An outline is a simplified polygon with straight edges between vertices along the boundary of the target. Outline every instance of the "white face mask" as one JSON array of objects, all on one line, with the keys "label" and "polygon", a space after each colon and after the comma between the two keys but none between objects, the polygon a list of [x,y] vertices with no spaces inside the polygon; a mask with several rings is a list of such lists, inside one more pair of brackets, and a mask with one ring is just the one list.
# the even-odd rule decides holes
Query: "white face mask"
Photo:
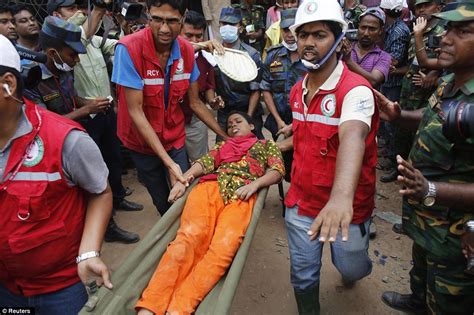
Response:
[{"label": "white face mask", "polygon": [[293,52],[297,50],[297,46],[296,42],[292,44],[290,44],[286,43],[283,39],[282,44],[282,45],[290,51]]},{"label": "white face mask", "polygon": [[231,25],[224,25],[220,27],[220,34],[222,38],[225,43],[234,43],[238,38],[238,27]]},{"label": "white face mask", "polygon": [[55,49],[55,51],[62,63],[62,64],[57,63],[55,59],[53,57],[53,61],[56,68],[61,71],[65,72],[69,72],[73,70],[73,68],[68,65],[68,64],[64,62],[57,51]]}]

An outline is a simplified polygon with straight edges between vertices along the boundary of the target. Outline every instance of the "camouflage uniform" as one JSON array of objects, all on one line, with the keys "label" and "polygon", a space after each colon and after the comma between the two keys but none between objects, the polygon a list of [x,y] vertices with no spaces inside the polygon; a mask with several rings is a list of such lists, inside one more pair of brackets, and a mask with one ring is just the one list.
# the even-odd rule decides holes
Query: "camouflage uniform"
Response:
[{"label": "camouflage uniform", "polygon": [[[403,204],[403,228],[414,242],[412,255],[414,264],[410,274],[411,289],[414,295],[421,300],[426,300],[428,308],[432,313],[441,314],[472,314],[474,310],[474,276],[465,274],[466,261],[461,251],[460,237],[463,233],[463,223],[474,218],[471,208],[469,213],[464,209],[457,209],[435,204],[431,207],[426,207],[410,200],[404,199]],[[429,98],[428,105],[421,120],[409,158],[412,163],[430,181],[441,182],[474,183],[474,140],[472,139],[451,143],[445,138],[442,132],[443,120],[449,109],[446,100],[462,100],[468,103],[474,103],[474,78],[457,91],[452,91],[454,75],[445,77],[435,93]]]},{"label": "camouflage uniform", "polygon": [[265,14],[266,12],[264,7],[257,5],[253,5],[250,9],[245,0],[241,0],[239,4],[235,4],[231,7],[237,8],[241,10],[242,19],[241,22],[244,29],[241,35],[241,39],[247,44],[251,46],[259,52],[262,53],[263,47],[263,37],[255,42],[250,42],[249,38],[247,37],[247,33],[245,29],[246,25],[254,25],[255,32],[261,29],[265,30],[265,23],[266,19]]},{"label": "camouflage uniform", "polygon": [[[409,47],[408,54],[408,60],[409,68],[402,81],[402,85],[400,95],[400,106],[405,110],[415,110],[421,108],[425,103],[427,98],[435,91],[435,87],[427,89],[415,86],[412,81],[413,75],[418,73],[421,70],[426,73],[426,69],[421,69],[416,58],[416,51],[414,37],[412,36]],[[396,152],[406,159],[413,142],[414,133],[403,129],[396,130],[395,146],[399,152]],[[428,42],[429,38],[441,37],[441,35],[444,31],[444,22],[440,20],[438,21],[426,29],[424,33],[423,39],[427,54],[429,58],[437,58],[437,55],[434,50],[435,47],[429,47]]]},{"label": "camouflage uniform", "polygon": [[360,20],[360,16],[367,10],[367,7],[361,4],[357,4],[356,6],[349,10],[353,11],[353,14],[349,21],[350,25],[349,26],[354,29],[358,29]]},{"label": "camouflage uniform", "polygon": [[[295,83],[302,79],[307,70],[299,59],[296,62],[292,63],[290,56],[290,51],[281,44],[280,44],[267,49],[267,56],[263,65],[262,80],[260,84],[260,89],[263,91],[271,91],[276,108],[282,119],[286,124],[290,124],[292,121],[292,115],[289,103],[289,95],[291,89]],[[269,115],[265,123],[265,127],[271,132],[274,138],[278,130],[278,128],[275,119],[272,115]]]}]

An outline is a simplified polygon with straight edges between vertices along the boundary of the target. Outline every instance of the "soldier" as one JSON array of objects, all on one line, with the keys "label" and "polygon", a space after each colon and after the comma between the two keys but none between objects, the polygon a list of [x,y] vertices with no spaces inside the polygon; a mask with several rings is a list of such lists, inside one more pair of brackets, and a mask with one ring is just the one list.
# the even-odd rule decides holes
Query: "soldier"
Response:
[{"label": "soldier", "polygon": [[[431,82],[435,83],[439,73],[438,71],[429,71],[429,69],[421,69],[415,57],[416,54],[415,41],[413,36],[409,45],[408,60],[408,69],[402,81],[400,100],[400,104],[403,109],[410,110],[415,110],[421,107],[429,96],[434,92],[435,88],[433,84],[428,87],[423,88],[415,85],[414,80],[416,81],[420,71],[426,75],[425,80],[431,78]],[[436,57],[435,49],[438,48],[437,42],[444,31],[443,22],[431,15],[435,13],[440,12],[441,8],[440,0],[417,0],[415,3],[415,17],[424,17],[428,22],[428,26],[424,32],[423,39],[425,43],[427,53],[429,58]],[[414,134],[404,129],[400,129],[396,131],[395,148],[402,157],[406,159],[412,144]],[[390,182],[396,180],[397,172],[395,171],[381,177],[381,182]],[[400,231],[400,227],[396,227],[396,231]]]},{"label": "soldier", "polygon": [[262,80],[260,84],[265,103],[270,113],[264,125],[271,133],[275,139],[278,131],[291,123],[292,119],[291,109],[289,105],[289,94],[292,87],[297,81],[301,80],[307,71],[301,62],[297,50],[296,40],[289,29],[290,26],[294,24],[294,20],[297,9],[281,10],[281,20],[280,25],[283,36],[283,43],[272,47],[267,52],[267,57],[263,65]]},{"label": "soldier", "polygon": [[349,29],[358,29],[360,17],[362,14],[367,8],[366,6],[360,3],[360,0],[346,0],[342,2],[344,3],[343,7],[345,14],[345,18],[349,19],[348,20],[349,25]]},{"label": "soldier", "polygon": [[263,40],[265,28],[265,8],[259,5],[255,5],[256,0],[241,0],[239,4],[233,5],[234,8],[240,9],[242,17],[241,23],[243,27],[243,31],[240,36],[243,41],[248,44],[261,53],[263,49]]},{"label": "soldier", "polygon": [[471,55],[474,48],[474,0],[464,0],[456,8],[435,15],[448,22],[447,34],[441,39],[441,52],[438,57],[440,66],[454,74],[443,77],[436,92],[420,105],[424,107],[414,111],[401,110],[399,105],[390,101],[381,94],[377,95],[381,112],[381,118],[410,126],[419,126],[408,162],[398,155],[397,159],[399,173],[398,180],[404,187],[400,192],[403,197],[403,227],[405,231],[414,242],[412,251],[413,267],[410,273],[411,294],[404,295],[394,292],[385,292],[382,297],[383,301],[392,308],[410,313],[463,314],[472,314],[474,310],[474,276],[464,273],[466,261],[462,253],[461,238],[463,234],[463,225],[474,218],[474,161],[471,156],[474,149],[474,139],[464,139],[460,137],[453,142],[444,136],[443,125],[450,109],[457,108],[460,101],[469,104],[474,103],[474,60]]}]

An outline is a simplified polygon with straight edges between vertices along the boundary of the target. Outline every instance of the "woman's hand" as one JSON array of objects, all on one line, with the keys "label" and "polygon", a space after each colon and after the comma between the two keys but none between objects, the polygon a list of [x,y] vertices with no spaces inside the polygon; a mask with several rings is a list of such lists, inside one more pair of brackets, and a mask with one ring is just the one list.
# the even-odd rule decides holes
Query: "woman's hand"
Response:
[{"label": "woman's hand", "polygon": [[247,201],[250,197],[256,193],[259,189],[260,188],[258,184],[255,181],[251,183],[241,187],[236,190],[236,194],[239,199]]},{"label": "woman's hand", "polygon": [[172,188],[169,195],[168,200],[168,202],[173,203],[183,195],[187,187],[180,182],[176,182]]}]

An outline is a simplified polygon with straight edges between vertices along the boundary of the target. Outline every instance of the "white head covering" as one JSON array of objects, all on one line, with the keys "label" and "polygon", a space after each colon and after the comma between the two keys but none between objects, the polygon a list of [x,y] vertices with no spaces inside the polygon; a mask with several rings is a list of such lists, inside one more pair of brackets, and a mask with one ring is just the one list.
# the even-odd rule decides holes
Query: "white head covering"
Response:
[{"label": "white head covering", "polygon": [[20,57],[17,52],[11,41],[9,39],[2,35],[0,35],[0,66],[4,66],[16,69],[19,73],[21,70],[20,61]]}]

